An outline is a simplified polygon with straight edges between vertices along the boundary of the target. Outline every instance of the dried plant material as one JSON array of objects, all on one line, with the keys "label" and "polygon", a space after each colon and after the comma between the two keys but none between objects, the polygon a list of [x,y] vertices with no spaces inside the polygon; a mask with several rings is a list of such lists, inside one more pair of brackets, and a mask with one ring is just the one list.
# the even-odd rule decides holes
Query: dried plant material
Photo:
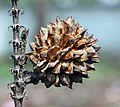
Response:
[{"label": "dried plant material", "polygon": [[58,16],[55,23],[50,23],[47,28],[41,28],[40,33],[40,34],[35,36],[35,38],[36,42],[31,42],[30,45],[32,52],[27,54],[30,59],[34,65],[34,69],[38,69],[36,70],[39,71],[41,77],[40,78],[42,83],[45,83],[45,86],[48,87],[55,85],[56,87],[60,87],[61,85],[66,86],[70,88],[72,88],[73,82],[78,83],[82,83],[82,78],[88,78],[88,71],[95,70],[94,64],[92,63],[98,63],[99,61],[98,50],[99,52],[100,47],[94,44],[98,41],[92,37],[94,36],[85,32],[88,30],[84,28],[77,23],[74,22],[76,21],[72,18],[74,17],[69,17],[65,20],[61,20]]}]

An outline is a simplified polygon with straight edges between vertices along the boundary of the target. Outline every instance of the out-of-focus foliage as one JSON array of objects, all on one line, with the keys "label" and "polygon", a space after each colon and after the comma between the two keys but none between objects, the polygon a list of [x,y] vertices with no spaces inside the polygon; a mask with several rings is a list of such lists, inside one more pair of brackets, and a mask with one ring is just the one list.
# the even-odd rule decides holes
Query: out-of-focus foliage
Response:
[{"label": "out-of-focus foliage", "polygon": [[[11,0],[0,0],[0,5],[9,5],[9,4]],[[24,4],[29,3],[29,4],[33,3],[33,0],[19,0],[20,3]]]},{"label": "out-of-focus foliage", "polygon": [[[86,3],[95,3],[97,1],[95,0],[73,0],[75,1],[71,0],[64,0],[66,1],[70,2],[69,1],[73,2]],[[60,0],[47,0],[52,3],[54,2],[58,2]]]},{"label": "out-of-focus foliage", "polygon": [[[62,0],[66,3],[69,2],[73,2],[74,3],[75,2],[81,4],[88,4],[89,5],[94,4],[98,2],[108,2],[106,3],[111,2],[115,3],[114,2],[120,3],[120,0]],[[32,3],[38,1],[36,0],[19,0],[20,3]],[[62,2],[59,0],[44,0],[47,1],[50,3]],[[8,1],[11,1],[9,0],[0,0],[1,3],[0,4],[8,4]]]}]

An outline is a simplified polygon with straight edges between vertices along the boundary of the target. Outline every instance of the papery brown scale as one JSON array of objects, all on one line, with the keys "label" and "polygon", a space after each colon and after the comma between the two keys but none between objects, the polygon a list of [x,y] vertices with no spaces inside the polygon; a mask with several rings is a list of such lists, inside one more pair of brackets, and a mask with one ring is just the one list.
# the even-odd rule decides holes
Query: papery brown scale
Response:
[{"label": "papery brown scale", "polygon": [[92,58],[99,58],[98,54],[96,53],[92,55]]},{"label": "papery brown scale", "polygon": [[55,35],[55,37],[54,35],[51,39],[51,46],[58,45],[60,40],[60,37]]},{"label": "papery brown scale", "polygon": [[62,34],[68,34],[69,32],[68,26],[69,28],[69,26],[63,19],[62,24]]},{"label": "papery brown scale", "polygon": [[47,31],[50,33],[55,33],[55,24],[50,22],[50,25],[48,27],[49,30]]},{"label": "papery brown scale", "polygon": [[95,71],[95,67],[94,64],[90,64],[86,63],[87,69],[88,71],[92,70]]},{"label": "papery brown scale", "polygon": [[99,51],[101,47],[94,44],[92,47],[94,48],[97,53]]},{"label": "papery brown scale", "polygon": [[80,40],[79,40],[76,45],[78,47],[83,46],[81,45],[85,45],[87,40],[84,38]]},{"label": "papery brown scale", "polygon": [[51,39],[52,41],[52,38],[56,35],[52,33],[51,35],[49,32],[48,36],[47,41],[50,47],[52,46]]},{"label": "papery brown scale", "polygon": [[78,34],[82,36],[83,38],[85,34],[86,33],[87,29],[83,28],[79,28],[77,32],[78,32]]},{"label": "papery brown scale", "polygon": [[100,62],[99,58],[92,58],[93,63],[99,63]]},{"label": "papery brown scale", "polygon": [[37,43],[31,42],[29,45],[32,51],[36,51],[35,50],[37,46],[38,48]]},{"label": "papery brown scale", "polygon": [[65,60],[67,60],[73,58],[73,50],[69,51],[65,56],[65,57],[62,58]]},{"label": "papery brown scale", "polygon": [[95,44],[98,40],[93,38],[92,38],[88,44],[87,42],[87,46],[91,46]]},{"label": "papery brown scale", "polygon": [[80,59],[81,62],[83,62],[87,60],[88,60],[87,53],[84,49],[83,52],[83,54]]},{"label": "papery brown scale", "polygon": [[68,67],[67,68],[65,73],[68,74],[73,74],[73,62],[70,62]]},{"label": "papery brown scale", "polygon": [[35,64],[37,64],[39,62],[39,58],[37,54],[31,55],[33,54],[29,55],[30,60]]},{"label": "papery brown scale", "polygon": [[41,46],[41,42],[40,35],[36,35],[35,38],[37,45]]},{"label": "papery brown scale", "polygon": [[61,67],[61,63],[57,63],[52,72],[56,74],[60,73]]},{"label": "papery brown scale", "polygon": [[68,41],[70,37],[70,35],[65,35],[64,33],[61,37],[60,42],[60,46],[63,47],[65,46]]},{"label": "papery brown scale", "polygon": [[72,16],[71,16],[66,19],[66,23],[67,23],[71,26],[75,24],[74,20]]},{"label": "papery brown scale", "polygon": [[54,84],[56,87],[61,87],[60,84],[60,80],[58,75],[56,75],[56,80]]},{"label": "papery brown scale", "polygon": [[61,21],[59,17],[56,17],[56,24],[60,26],[62,21]]},{"label": "papery brown scale", "polygon": [[53,57],[54,59],[54,57],[57,53],[59,51],[60,47],[56,45],[56,46],[53,47],[48,50],[47,55],[49,57],[48,60],[50,57],[51,61]]}]

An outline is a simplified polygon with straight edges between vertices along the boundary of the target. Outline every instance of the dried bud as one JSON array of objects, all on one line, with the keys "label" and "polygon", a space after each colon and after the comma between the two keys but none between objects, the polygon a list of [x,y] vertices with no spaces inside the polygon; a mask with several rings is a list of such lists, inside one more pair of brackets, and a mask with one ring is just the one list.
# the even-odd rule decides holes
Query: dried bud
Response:
[{"label": "dried bud", "polygon": [[27,54],[29,58],[33,63],[34,65],[34,69],[38,69],[36,70],[39,71],[41,78],[41,82],[45,83],[46,87],[51,87],[49,86],[55,85],[56,87],[60,87],[61,85],[66,86],[70,88],[72,88],[72,86],[73,82],[78,83],[82,83],[82,78],[88,78],[88,71],[95,70],[94,64],[92,63],[98,63],[99,61],[98,50],[99,52],[100,47],[94,44],[98,41],[92,37],[94,36],[85,32],[88,31],[77,23],[74,22],[76,21],[72,18],[74,17],[69,17],[65,20],[61,20],[58,16],[55,23],[50,23],[47,28],[41,28],[40,33],[41,34],[36,35],[35,38],[36,42],[31,42],[30,45],[32,52]]}]

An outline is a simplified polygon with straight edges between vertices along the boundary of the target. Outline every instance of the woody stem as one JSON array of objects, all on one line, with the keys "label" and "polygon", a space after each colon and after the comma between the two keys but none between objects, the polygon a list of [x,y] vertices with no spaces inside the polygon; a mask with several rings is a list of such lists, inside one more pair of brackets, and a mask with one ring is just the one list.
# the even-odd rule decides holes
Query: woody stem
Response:
[{"label": "woody stem", "polygon": [[26,84],[25,84],[23,79],[24,65],[26,61],[25,55],[24,51],[25,53],[26,39],[26,35],[24,35],[24,39],[20,39],[20,31],[19,20],[19,16],[20,10],[18,8],[18,1],[20,0],[11,0],[12,5],[12,9],[10,11],[11,17],[12,15],[13,22],[13,26],[10,27],[12,27],[13,35],[13,42],[12,40],[13,48],[13,55],[11,55],[11,59],[12,58],[14,63],[14,67],[11,70],[12,73],[14,78],[14,83],[13,81],[10,85],[11,91],[12,91],[11,96],[14,101],[15,107],[21,107],[23,106],[23,102],[24,94],[25,96],[24,90],[26,86]]}]

